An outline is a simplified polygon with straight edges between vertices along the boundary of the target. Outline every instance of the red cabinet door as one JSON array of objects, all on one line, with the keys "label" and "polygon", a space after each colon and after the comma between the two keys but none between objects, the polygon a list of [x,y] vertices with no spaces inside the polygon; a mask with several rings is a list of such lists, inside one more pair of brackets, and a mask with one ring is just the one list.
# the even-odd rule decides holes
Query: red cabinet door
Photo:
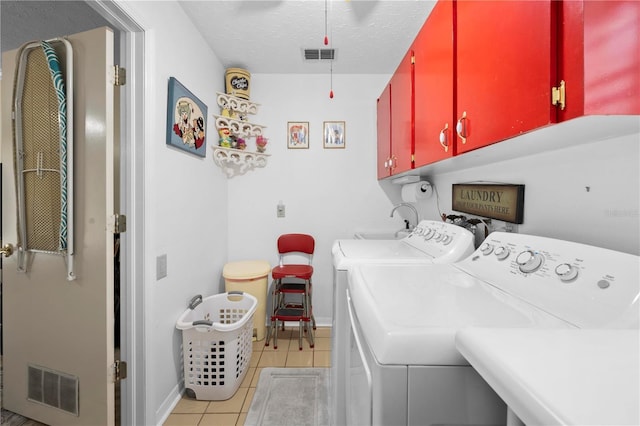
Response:
[{"label": "red cabinet door", "polygon": [[445,0],[437,3],[417,36],[412,48],[415,56],[414,71],[414,120],[415,168],[454,156],[455,139],[454,76],[453,1]]},{"label": "red cabinet door", "polygon": [[562,2],[559,51],[560,55],[559,76],[566,84],[566,108],[559,112],[560,119],[565,120],[585,115],[602,114],[640,114],[640,4],[637,0],[625,1],[591,1],[574,0]]},{"label": "red cabinet door", "polygon": [[390,83],[391,87],[391,121],[392,119],[391,143],[392,175],[404,172],[413,168],[413,163],[412,159],[413,151],[413,79],[412,52],[410,49],[405,55],[393,76]]},{"label": "red cabinet door", "polygon": [[556,121],[556,109],[551,104],[551,87],[556,84],[556,36],[557,2],[548,0],[530,1],[469,1],[456,2],[456,39],[457,55],[456,82],[458,127],[466,138],[458,137],[457,152],[461,153],[494,143],[549,124]]},{"label": "red cabinet door", "polygon": [[391,87],[388,83],[377,101],[377,173],[378,179],[382,179],[386,177],[390,176],[391,140]]}]

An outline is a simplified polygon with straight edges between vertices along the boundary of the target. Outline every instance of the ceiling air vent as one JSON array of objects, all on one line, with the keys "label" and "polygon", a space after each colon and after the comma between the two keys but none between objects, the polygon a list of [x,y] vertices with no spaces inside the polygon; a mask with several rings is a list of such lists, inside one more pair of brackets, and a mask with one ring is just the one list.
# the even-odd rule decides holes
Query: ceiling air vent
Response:
[{"label": "ceiling air vent", "polygon": [[303,52],[305,60],[334,60],[336,55],[335,49],[304,49]]}]

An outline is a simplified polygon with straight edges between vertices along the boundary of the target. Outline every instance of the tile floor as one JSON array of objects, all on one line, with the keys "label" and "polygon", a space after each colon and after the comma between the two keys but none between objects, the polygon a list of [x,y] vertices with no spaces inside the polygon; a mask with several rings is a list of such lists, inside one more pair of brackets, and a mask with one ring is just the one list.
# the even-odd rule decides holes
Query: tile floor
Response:
[{"label": "tile floor", "polygon": [[303,339],[303,351],[299,350],[298,343],[298,327],[294,329],[287,329],[278,333],[278,349],[273,349],[273,341],[269,347],[264,347],[264,341],[254,342],[250,367],[244,380],[237,392],[232,398],[226,401],[200,401],[184,396],[179,402],[167,419],[163,426],[205,426],[244,425],[244,421],[249,410],[261,371],[266,367],[330,367],[331,352],[330,341],[331,328],[318,327],[315,333],[315,346],[312,350],[307,339]]}]

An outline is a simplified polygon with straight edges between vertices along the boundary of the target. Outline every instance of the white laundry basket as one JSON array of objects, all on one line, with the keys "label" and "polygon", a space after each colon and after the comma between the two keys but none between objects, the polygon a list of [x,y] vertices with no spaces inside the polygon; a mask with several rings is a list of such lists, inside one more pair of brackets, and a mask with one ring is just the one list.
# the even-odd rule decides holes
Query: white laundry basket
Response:
[{"label": "white laundry basket", "polygon": [[225,400],[231,398],[236,392],[245,376],[249,366],[252,352],[253,318],[257,305],[257,299],[252,295],[238,291],[214,295],[203,299],[201,295],[195,296],[189,304],[189,309],[183,313],[175,326],[182,331],[183,341],[182,349],[183,357],[185,386],[188,396],[201,400]]}]

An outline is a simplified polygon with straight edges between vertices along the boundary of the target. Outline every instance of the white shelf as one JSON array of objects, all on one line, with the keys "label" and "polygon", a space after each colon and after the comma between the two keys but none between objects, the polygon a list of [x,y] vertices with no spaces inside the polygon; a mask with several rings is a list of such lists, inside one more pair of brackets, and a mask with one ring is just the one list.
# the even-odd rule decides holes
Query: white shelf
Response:
[{"label": "white shelf", "polygon": [[263,130],[266,126],[259,125],[227,117],[214,115],[216,121],[215,123],[218,130],[222,128],[228,128],[231,133],[239,137],[254,137],[263,135]]},{"label": "white shelf", "polygon": [[[225,128],[235,137],[244,138],[263,136],[263,130],[266,126],[251,123],[246,120],[247,115],[257,113],[259,104],[227,94],[217,92],[217,103],[223,112],[228,112],[231,114],[219,115],[214,115],[216,129],[219,130]],[[213,146],[214,154],[214,161],[225,173],[229,178],[234,176],[243,174],[256,168],[262,168],[266,166],[269,155],[261,152],[255,152],[219,146]]]},{"label": "white shelf", "polygon": [[218,105],[222,108],[228,107],[232,110],[242,114],[257,114],[258,104],[227,94],[217,92],[217,101]]},{"label": "white shelf", "polygon": [[240,175],[256,168],[262,168],[266,166],[269,154],[248,151],[231,148],[227,148],[218,146],[213,147],[214,153],[213,158],[216,164],[222,168],[226,175],[230,178],[236,175]]}]

